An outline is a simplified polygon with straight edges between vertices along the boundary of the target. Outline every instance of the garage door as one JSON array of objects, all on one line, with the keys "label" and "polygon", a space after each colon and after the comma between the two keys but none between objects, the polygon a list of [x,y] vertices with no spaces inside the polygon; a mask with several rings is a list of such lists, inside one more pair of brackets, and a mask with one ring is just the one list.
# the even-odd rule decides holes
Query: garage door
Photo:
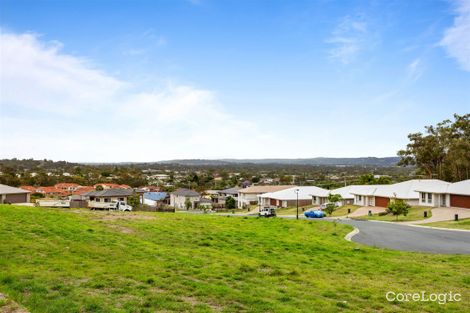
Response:
[{"label": "garage door", "polygon": [[389,199],[390,198],[382,197],[375,197],[375,206],[380,207],[388,207]]},{"label": "garage door", "polygon": [[5,202],[12,203],[23,203],[27,202],[27,194],[25,193],[23,194],[7,194],[5,200]]},{"label": "garage door", "polygon": [[450,195],[450,204],[452,207],[465,208],[469,208],[470,210],[470,196],[456,195]]}]

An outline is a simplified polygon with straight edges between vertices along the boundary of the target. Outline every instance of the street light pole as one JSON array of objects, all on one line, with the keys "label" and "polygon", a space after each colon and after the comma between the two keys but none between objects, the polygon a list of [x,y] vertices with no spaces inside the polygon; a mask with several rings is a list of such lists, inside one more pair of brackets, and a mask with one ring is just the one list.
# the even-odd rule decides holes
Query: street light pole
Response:
[{"label": "street light pole", "polygon": [[299,217],[299,204],[298,199],[299,189],[295,189],[296,197],[296,209],[297,207],[296,214],[296,218],[298,221]]}]

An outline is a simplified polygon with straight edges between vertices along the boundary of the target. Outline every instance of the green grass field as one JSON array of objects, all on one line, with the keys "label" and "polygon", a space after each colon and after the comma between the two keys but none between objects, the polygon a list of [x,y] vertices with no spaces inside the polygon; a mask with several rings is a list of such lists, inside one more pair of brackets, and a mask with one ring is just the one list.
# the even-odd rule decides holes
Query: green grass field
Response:
[{"label": "green grass field", "polygon": [[[352,230],[349,226],[317,221],[231,217],[165,213],[147,213],[99,212],[84,210],[50,209],[0,205],[0,292],[33,312],[287,312],[464,312],[470,306],[470,257],[399,252],[363,246],[344,240],[343,236]],[[385,292],[421,292],[461,292],[463,301],[441,305],[431,302],[388,303],[385,299]]]},{"label": "green grass field", "polygon": [[334,211],[333,212],[331,216],[335,217],[344,216],[348,215],[348,209],[351,209],[351,213],[352,213],[356,210],[362,206],[352,205],[344,205],[338,208]]},{"label": "green grass field", "polygon": [[470,219],[461,219],[463,220],[455,221],[447,221],[430,223],[422,224],[425,226],[439,227],[461,229],[470,230]]},{"label": "green grass field", "polygon": [[399,221],[397,222],[412,221],[423,220],[424,218],[424,211],[428,211],[428,218],[432,216],[431,210],[432,209],[428,207],[424,207],[414,206],[416,207],[411,207],[407,215],[406,216],[400,215],[397,220],[397,216],[390,214],[389,214],[381,216],[377,214],[373,214],[372,216],[366,216],[356,217],[359,219],[377,220],[386,221]]}]

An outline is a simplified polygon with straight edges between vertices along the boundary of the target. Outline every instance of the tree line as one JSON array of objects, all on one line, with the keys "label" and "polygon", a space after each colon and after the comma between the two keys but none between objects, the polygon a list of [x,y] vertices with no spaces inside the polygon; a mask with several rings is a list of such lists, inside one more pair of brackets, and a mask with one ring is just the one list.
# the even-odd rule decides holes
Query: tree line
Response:
[{"label": "tree line", "polygon": [[405,149],[399,151],[398,154],[401,158],[398,165],[407,166],[412,165],[417,167],[418,174],[420,174],[427,178],[435,178],[453,182],[468,179],[470,178],[470,114],[461,115],[455,114],[453,120],[447,119],[435,125],[426,126],[424,132],[412,133],[408,135],[409,142]]}]

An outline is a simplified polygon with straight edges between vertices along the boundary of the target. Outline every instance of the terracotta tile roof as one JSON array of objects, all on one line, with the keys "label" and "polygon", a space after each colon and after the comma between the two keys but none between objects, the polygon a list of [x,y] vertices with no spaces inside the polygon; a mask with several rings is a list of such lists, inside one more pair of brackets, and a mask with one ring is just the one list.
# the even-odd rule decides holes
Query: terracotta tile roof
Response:
[{"label": "terracotta tile roof", "polygon": [[96,189],[92,186],[80,186],[80,187],[73,191],[72,194],[73,195],[80,195],[84,193],[91,192],[89,191],[93,191]]},{"label": "terracotta tile roof", "polygon": [[31,186],[21,186],[18,188],[25,190],[27,190],[33,193],[35,193],[37,189],[37,187]]},{"label": "terracotta tile roof", "polygon": [[95,189],[98,186],[102,186],[103,188],[118,189],[133,189],[128,185],[123,184],[107,183],[98,183],[93,186]]},{"label": "terracotta tile roof", "polygon": [[79,187],[81,185],[74,183],[59,183],[54,186],[54,187],[62,189],[63,188],[75,187]]}]

